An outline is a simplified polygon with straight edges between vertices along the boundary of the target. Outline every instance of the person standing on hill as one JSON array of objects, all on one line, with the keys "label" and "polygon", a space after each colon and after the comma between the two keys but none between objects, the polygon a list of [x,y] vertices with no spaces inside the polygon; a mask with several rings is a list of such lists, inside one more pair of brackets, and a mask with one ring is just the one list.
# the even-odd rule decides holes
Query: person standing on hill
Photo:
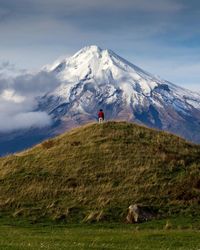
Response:
[{"label": "person standing on hill", "polygon": [[99,123],[103,123],[104,119],[104,113],[102,109],[100,109],[98,115]]}]

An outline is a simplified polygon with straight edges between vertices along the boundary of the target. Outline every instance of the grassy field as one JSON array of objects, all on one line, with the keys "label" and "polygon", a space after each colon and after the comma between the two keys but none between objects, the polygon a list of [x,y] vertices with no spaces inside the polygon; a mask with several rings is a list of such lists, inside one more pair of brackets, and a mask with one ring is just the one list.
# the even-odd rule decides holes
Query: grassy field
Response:
[{"label": "grassy field", "polygon": [[35,222],[45,219],[50,219],[54,221],[63,221],[67,223],[90,222],[95,221],[106,222],[124,222],[129,205],[137,203],[152,208],[160,216],[171,216],[171,214],[177,214],[197,216],[199,214],[200,194],[200,146],[194,145],[176,136],[126,122],[108,122],[101,125],[97,124],[89,124],[47,141],[27,151],[0,159],[0,184],[1,188],[0,207],[0,213],[15,218],[27,218]]},{"label": "grassy field", "polygon": [[86,224],[82,225],[70,224],[63,225],[49,224],[38,224],[34,225],[19,223],[12,223],[0,222],[0,250],[24,250],[29,249],[34,250],[43,249],[47,249],[51,250],[56,249],[60,250],[64,249],[71,250],[75,250],[101,249],[132,250],[136,249],[147,250],[152,250],[156,249],[163,250],[196,250],[200,249],[200,238],[198,229],[186,228],[177,228],[177,226],[168,230],[162,229],[165,222],[163,221],[158,221],[157,224],[152,222],[138,225],[114,224]]}]

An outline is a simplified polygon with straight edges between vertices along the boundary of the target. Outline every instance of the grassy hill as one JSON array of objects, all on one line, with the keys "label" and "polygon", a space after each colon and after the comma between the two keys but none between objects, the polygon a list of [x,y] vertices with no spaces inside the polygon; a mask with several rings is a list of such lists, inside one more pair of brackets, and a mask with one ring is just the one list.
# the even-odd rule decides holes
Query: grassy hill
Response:
[{"label": "grassy hill", "polygon": [[70,222],[95,220],[118,221],[124,221],[128,206],[133,203],[137,203],[154,208],[160,215],[167,216],[174,214],[200,215],[199,205],[200,201],[200,146],[194,145],[176,136],[139,126],[131,123],[121,122],[107,122],[103,124],[90,124],[73,130],[60,136],[42,143],[27,151],[0,159],[0,208],[1,216],[25,217],[34,220],[42,219],[63,220]]}]

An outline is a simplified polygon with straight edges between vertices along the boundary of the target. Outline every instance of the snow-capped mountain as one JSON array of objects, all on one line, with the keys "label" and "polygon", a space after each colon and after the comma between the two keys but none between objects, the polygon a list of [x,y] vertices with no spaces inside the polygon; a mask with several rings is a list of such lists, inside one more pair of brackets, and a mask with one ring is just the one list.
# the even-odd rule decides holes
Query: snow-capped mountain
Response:
[{"label": "snow-capped mountain", "polygon": [[59,125],[59,129],[63,130],[77,124],[81,124],[91,120],[95,120],[98,109],[103,108],[105,112],[107,120],[112,119],[120,119],[137,122],[152,127],[172,132],[182,136],[189,140],[200,143],[200,94],[184,89],[150,74],[122,58],[110,50],[103,50],[96,46],[90,46],[82,49],[70,58],[59,61],[50,66],[46,67],[46,71],[53,73],[59,78],[60,84],[56,89],[39,99],[39,109],[43,111],[47,111]]},{"label": "snow-capped mountain", "polygon": [[0,155],[21,150],[31,146],[45,139],[61,133],[70,128],[91,121],[97,120],[97,112],[101,107],[105,112],[105,116],[106,120],[116,119],[121,120],[131,121],[151,127],[172,132],[194,142],[200,143],[200,94],[179,87],[165,80],[163,80],[145,71],[122,58],[110,50],[104,50],[96,46],[90,46],[82,49],[70,58],[58,60],[53,64],[43,67],[42,71],[57,79],[59,84],[49,92],[42,96],[37,97],[38,107],[36,111],[42,111],[47,112],[52,119],[52,127],[40,129],[34,128],[24,131],[15,131],[10,134],[0,135]]}]

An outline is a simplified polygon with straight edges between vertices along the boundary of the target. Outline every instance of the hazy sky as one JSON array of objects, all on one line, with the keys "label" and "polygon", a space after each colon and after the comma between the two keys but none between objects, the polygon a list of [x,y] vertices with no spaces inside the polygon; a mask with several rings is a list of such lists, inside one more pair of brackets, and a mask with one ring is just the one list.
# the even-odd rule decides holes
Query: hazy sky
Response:
[{"label": "hazy sky", "polygon": [[107,48],[111,49],[121,56],[129,60],[133,63],[154,74],[156,74],[170,81],[188,88],[196,90],[200,90],[200,1],[196,0],[125,0],[121,1],[117,0],[0,0],[0,75],[3,70],[14,71],[26,69],[38,69],[45,64],[53,62],[54,60],[63,55],[69,56],[84,46],[88,45],[95,44],[103,48]]}]

